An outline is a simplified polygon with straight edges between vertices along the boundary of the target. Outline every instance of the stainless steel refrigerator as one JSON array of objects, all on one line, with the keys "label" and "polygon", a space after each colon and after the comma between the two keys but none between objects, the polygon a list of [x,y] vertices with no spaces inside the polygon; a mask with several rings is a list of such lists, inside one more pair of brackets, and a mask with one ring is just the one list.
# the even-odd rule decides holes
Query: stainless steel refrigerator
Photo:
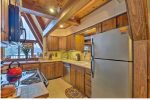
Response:
[{"label": "stainless steel refrigerator", "polygon": [[113,29],[113,30],[106,32],[100,33],[93,36],[92,41],[92,58],[91,62],[92,64],[91,68],[92,74],[92,98],[128,98],[132,97],[132,69],[133,65],[132,56],[132,42],[131,38],[128,33],[128,31],[124,32],[121,32],[120,29]]}]

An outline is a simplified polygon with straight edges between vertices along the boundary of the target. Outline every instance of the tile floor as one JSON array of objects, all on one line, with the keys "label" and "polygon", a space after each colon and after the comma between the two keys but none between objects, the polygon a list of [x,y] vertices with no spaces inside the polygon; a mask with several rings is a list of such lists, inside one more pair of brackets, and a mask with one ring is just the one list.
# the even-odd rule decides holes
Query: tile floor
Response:
[{"label": "tile floor", "polygon": [[58,78],[58,79],[50,80],[49,79],[49,84],[47,88],[48,88],[49,94],[49,98],[67,98],[65,94],[65,89],[69,88],[72,86],[63,80],[64,79]]}]

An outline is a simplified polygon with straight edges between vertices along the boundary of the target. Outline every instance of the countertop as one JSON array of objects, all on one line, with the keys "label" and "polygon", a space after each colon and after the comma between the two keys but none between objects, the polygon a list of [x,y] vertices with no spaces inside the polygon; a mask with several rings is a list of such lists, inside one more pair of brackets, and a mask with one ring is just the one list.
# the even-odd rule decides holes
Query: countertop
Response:
[{"label": "countertop", "polygon": [[[91,63],[86,61],[77,61],[66,59],[57,59],[53,60],[45,60],[31,61],[19,61],[20,64],[28,64],[41,63],[54,62],[60,61],[66,63],[72,64],[86,68],[90,69],[91,67]],[[8,66],[11,62],[5,62],[4,61],[3,66]],[[18,64],[16,63],[15,63],[13,64]]]}]

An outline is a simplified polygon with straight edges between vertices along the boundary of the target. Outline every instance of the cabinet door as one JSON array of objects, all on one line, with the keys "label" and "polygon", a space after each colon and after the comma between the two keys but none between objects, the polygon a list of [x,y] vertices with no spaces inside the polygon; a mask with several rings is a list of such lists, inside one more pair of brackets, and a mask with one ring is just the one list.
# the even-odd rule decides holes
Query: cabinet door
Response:
[{"label": "cabinet door", "polygon": [[59,50],[59,38],[58,37],[50,36],[51,35],[47,36],[47,44],[48,50],[53,50],[51,51]]},{"label": "cabinet door", "polygon": [[67,37],[67,50],[74,50],[75,48],[75,36],[74,35],[70,35],[68,36]]},{"label": "cabinet door", "polygon": [[43,74],[44,74],[47,79],[53,79],[54,77],[54,66],[55,68],[54,63],[41,63],[41,68],[40,69]]},{"label": "cabinet door", "polygon": [[23,70],[31,70],[36,69],[40,69],[40,65],[38,64],[27,64],[23,65]]},{"label": "cabinet door", "polygon": [[84,36],[82,35],[75,35],[75,50],[82,51],[84,50]]},{"label": "cabinet door", "polygon": [[103,22],[102,23],[102,32],[111,30],[112,29],[116,28],[116,18],[112,18],[112,19],[107,20]]},{"label": "cabinet door", "polygon": [[8,8],[9,0],[1,0],[1,41],[7,41],[8,39]]},{"label": "cabinet door", "polygon": [[47,78],[47,74],[46,76],[47,72],[46,74],[46,68],[44,63],[41,63],[40,71],[43,73],[46,78]]},{"label": "cabinet door", "polygon": [[117,17],[117,27],[127,26],[128,24],[128,20],[127,13],[123,14]]},{"label": "cabinet door", "polygon": [[84,87],[85,89],[84,84],[84,68],[81,68],[77,66],[76,71],[76,85],[77,89],[81,91],[83,94],[84,92]]},{"label": "cabinet door", "polygon": [[46,69],[47,79],[53,79],[54,77],[54,73],[55,69],[53,68],[55,68],[55,64],[53,63],[47,63],[46,65]]},{"label": "cabinet door", "polygon": [[76,69],[74,65],[71,65],[70,74],[70,81],[73,87],[75,87],[76,83],[75,85],[76,81]]},{"label": "cabinet door", "polygon": [[67,49],[66,45],[67,41],[67,37],[59,37],[59,50],[66,50]]},{"label": "cabinet door", "polygon": [[63,71],[64,67],[63,69],[63,63],[61,62],[55,62],[55,76],[54,74],[55,78],[60,77],[64,76],[63,75]]}]

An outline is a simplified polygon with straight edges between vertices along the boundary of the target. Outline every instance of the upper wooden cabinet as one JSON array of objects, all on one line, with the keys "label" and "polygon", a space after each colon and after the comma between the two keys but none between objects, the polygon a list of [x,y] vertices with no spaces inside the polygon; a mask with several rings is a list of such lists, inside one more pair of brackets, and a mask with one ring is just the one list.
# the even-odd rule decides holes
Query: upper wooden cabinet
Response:
[{"label": "upper wooden cabinet", "polygon": [[48,36],[47,39],[47,46],[48,50],[55,51],[55,50],[59,50],[59,37],[52,36]]},{"label": "upper wooden cabinet", "polygon": [[82,51],[84,50],[84,36],[82,35],[75,35],[75,50]]},{"label": "upper wooden cabinet", "polygon": [[59,50],[67,50],[67,43],[68,45],[67,41],[67,37],[59,37]]},{"label": "upper wooden cabinet", "polygon": [[116,28],[116,17],[111,19],[110,19],[103,22],[102,23],[102,32],[110,30]]},{"label": "upper wooden cabinet", "polygon": [[7,41],[8,39],[8,10],[9,0],[2,0],[0,1],[1,3],[1,41]]},{"label": "upper wooden cabinet", "polygon": [[48,36],[47,39],[47,46],[48,50],[54,51],[57,50],[74,50],[83,51],[84,49],[84,36],[82,35],[71,35],[64,37],[60,37]]},{"label": "upper wooden cabinet", "polygon": [[75,38],[74,34],[72,35],[67,36],[67,50],[74,50],[75,49],[75,45],[74,41],[75,43]]},{"label": "upper wooden cabinet", "polygon": [[125,14],[123,14],[119,16],[117,16],[117,27],[127,26],[128,24],[128,17],[126,12]]}]

